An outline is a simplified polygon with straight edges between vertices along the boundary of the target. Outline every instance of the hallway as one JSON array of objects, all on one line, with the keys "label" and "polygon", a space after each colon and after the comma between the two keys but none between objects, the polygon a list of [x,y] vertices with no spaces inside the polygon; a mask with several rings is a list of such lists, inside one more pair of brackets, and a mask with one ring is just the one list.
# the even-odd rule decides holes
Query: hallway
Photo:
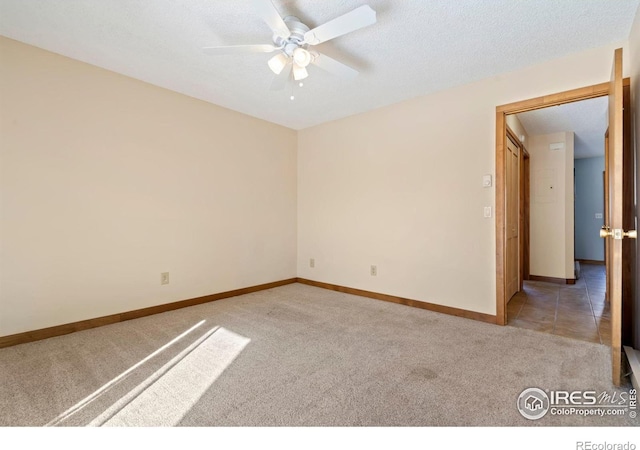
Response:
[{"label": "hallway", "polygon": [[517,293],[510,301],[507,308],[508,320],[508,325],[520,328],[525,328],[585,341],[609,345],[610,341],[610,316],[609,305],[605,302],[606,280],[605,266],[581,263],[581,276],[575,285],[563,285],[543,282],[525,281],[523,291]]}]

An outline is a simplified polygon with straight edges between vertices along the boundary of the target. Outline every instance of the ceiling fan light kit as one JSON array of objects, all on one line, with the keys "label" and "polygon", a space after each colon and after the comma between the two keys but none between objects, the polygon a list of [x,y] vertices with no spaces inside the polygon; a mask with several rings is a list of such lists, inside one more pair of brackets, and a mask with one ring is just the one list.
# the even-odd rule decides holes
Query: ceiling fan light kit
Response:
[{"label": "ceiling fan light kit", "polygon": [[268,64],[269,68],[273,71],[274,74],[279,75],[288,63],[288,58],[283,54],[281,53],[269,59]]},{"label": "ceiling fan light kit", "polygon": [[338,61],[308,48],[367,26],[376,23],[376,12],[367,5],[360,6],[352,11],[315,28],[311,29],[294,16],[281,17],[278,11],[270,0],[251,0],[258,14],[273,32],[272,45],[247,45],[212,47],[206,47],[202,50],[208,54],[216,55],[246,53],[264,53],[279,52],[268,61],[268,66],[275,75],[274,79],[271,85],[271,90],[280,90],[284,88],[291,77],[297,82],[307,78],[309,74],[307,69],[308,65],[314,65],[334,75],[346,78],[352,78],[358,75],[356,70]]},{"label": "ceiling fan light kit", "polygon": [[301,47],[298,47],[293,52],[293,59],[296,64],[301,67],[306,67],[310,64],[311,60],[311,53],[307,50]]},{"label": "ceiling fan light kit", "polygon": [[297,64],[294,64],[293,69],[293,73],[294,79],[295,81],[299,81],[304,79],[308,77],[308,72],[305,67],[298,66]]}]

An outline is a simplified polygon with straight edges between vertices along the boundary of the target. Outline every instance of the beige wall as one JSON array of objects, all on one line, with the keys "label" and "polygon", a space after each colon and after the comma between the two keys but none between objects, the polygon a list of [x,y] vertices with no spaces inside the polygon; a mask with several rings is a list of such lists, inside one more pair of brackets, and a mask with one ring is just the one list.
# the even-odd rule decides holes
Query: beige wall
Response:
[{"label": "beige wall", "polygon": [[[609,76],[614,44],[330,123],[296,132],[0,37],[0,336],[179,300],[296,276],[296,230],[298,276],[488,313],[495,314],[495,220],[482,218],[483,206],[494,206],[494,188],[482,188],[482,174],[494,174],[495,105],[606,81]],[[169,270],[172,284],[160,287],[159,273]],[[370,264],[378,265],[378,277],[369,276]],[[309,257],[316,259],[316,268],[309,268]]]},{"label": "beige wall", "polygon": [[[568,279],[574,279],[574,197],[573,167],[574,145],[574,136],[572,132],[530,136],[529,144],[531,185],[530,210],[530,271],[531,275]],[[551,150],[549,145],[561,143],[565,146],[563,150]]]},{"label": "beige wall", "polygon": [[[640,148],[640,6],[636,14],[629,38],[629,51],[623,55],[623,61],[626,66],[630,67],[632,106],[632,120],[634,124],[634,129],[632,133],[635,139],[636,162],[637,166],[636,174],[637,178],[636,183],[637,189],[640,188],[640,158],[638,152]],[[640,274],[637,277],[636,299],[635,338],[634,347],[640,350]],[[640,270],[640,263],[637,268]]]},{"label": "beige wall", "polygon": [[[495,219],[483,219],[483,206],[494,206],[495,189],[482,187],[482,175],[495,173],[495,106],[602,82],[609,80],[613,51],[619,44],[591,50],[517,71],[300,131],[298,139],[298,276],[336,284],[396,295],[495,315]],[[378,275],[373,278],[368,270],[373,263],[378,266]],[[315,268],[309,268],[309,258],[315,258]]]},{"label": "beige wall", "polygon": [[[0,336],[264,283],[296,276],[296,132],[29,46],[0,37]],[[160,286],[160,272],[170,271],[170,285]]]},{"label": "beige wall", "polygon": [[527,132],[516,114],[506,115],[506,121],[507,125],[517,136],[524,145],[528,150],[529,141],[529,137]]}]

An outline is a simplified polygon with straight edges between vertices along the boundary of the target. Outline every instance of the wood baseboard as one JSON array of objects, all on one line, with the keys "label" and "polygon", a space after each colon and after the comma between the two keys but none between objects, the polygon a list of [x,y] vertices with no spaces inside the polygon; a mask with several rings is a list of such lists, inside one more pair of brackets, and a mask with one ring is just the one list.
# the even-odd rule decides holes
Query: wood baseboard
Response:
[{"label": "wood baseboard", "polygon": [[304,284],[331,290],[419,308],[455,316],[467,318],[493,324],[496,324],[496,316],[440,305],[384,294],[352,288],[300,278],[293,278],[244,288],[243,288],[175,302],[115,314],[16,334],[5,336],[0,336],[0,348],[32,342],[84,330],[152,315],[241,295],[291,284],[298,282]]},{"label": "wood baseboard", "polygon": [[544,276],[530,275],[528,280],[535,281],[547,282],[551,283],[560,284],[574,285],[577,281],[574,279],[568,279],[549,277]]},{"label": "wood baseboard", "polygon": [[363,290],[352,288],[301,278],[297,278],[297,282],[308,285],[331,290],[339,292],[361,296],[423,309],[446,314],[480,321],[493,324],[497,323],[496,316],[447,306],[439,305],[421,301]]},{"label": "wood baseboard", "polygon": [[72,333],[74,332],[120,322],[192,306],[241,295],[295,283],[298,278],[292,278],[284,280],[248,287],[209,295],[140,309],[71,323],[0,337],[0,348],[31,342]]},{"label": "wood baseboard", "polygon": [[605,265],[605,261],[592,260],[584,259],[576,259],[576,261],[580,262],[580,263],[596,265]]}]

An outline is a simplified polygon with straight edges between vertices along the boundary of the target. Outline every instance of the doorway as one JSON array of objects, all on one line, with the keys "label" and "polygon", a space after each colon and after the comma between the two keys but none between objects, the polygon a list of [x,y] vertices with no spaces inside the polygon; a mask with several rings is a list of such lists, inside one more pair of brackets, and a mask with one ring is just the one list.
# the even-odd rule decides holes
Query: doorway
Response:
[{"label": "doorway", "polygon": [[[514,114],[507,115],[507,158],[506,171],[507,250],[507,325],[608,345],[610,338],[609,306],[605,303],[605,280],[603,243],[598,232],[603,225],[604,193],[602,174],[604,167],[604,137],[608,124],[606,96]],[[520,265],[521,281],[518,289],[513,289],[512,274],[518,267],[514,267],[510,241],[515,233],[512,198],[520,198]],[[519,172],[511,170],[513,154],[519,155],[521,160]],[[514,191],[513,172],[520,174],[520,195]]]},{"label": "doorway", "polygon": [[[506,168],[507,126],[507,116],[540,109],[551,106],[555,106],[582,100],[606,96],[609,92],[609,82],[597,85],[524,101],[496,107],[496,205],[495,212],[496,234],[496,306],[497,324],[506,326],[507,320],[507,304],[508,300],[505,287],[506,257],[506,202]],[[514,130],[517,135],[519,130]]]},{"label": "doorway", "polygon": [[[635,285],[635,270],[627,270],[623,270],[623,240],[636,237],[636,231],[626,225],[625,215],[630,221],[635,212],[626,206],[635,202],[635,180],[628,174],[635,165],[635,157],[629,137],[628,129],[622,123],[630,123],[628,116],[629,108],[623,108],[624,90],[628,92],[629,80],[622,77],[622,49],[617,49],[614,53],[614,60],[610,82],[572,90],[496,107],[496,206],[495,211],[496,225],[496,323],[503,326],[507,323],[506,270],[507,253],[506,248],[507,235],[506,208],[506,175],[505,170],[507,137],[506,132],[506,118],[508,114],[513,114],[605,96],[608,96],[609,134],[609,149],[607,160],[608,197],[609,221],[599,234],[607,240],[607,273],[606,278],[608,285],[607,296],[611,309],[611,333],[612,379],[615,386],[621,383],[621,350],[625,334],[622,325],[624,321],[620,312],[625,310],[624,302],[633,302],[634,295],[625,294],[623,299],[623,285],[627,286],[631,292]],[[635,269],[635,251],[631,251],[624,262],[624,266],[631,266]],[[637,318],[633,316],[627,316],[632,324]],[[635,250],[635,244],[630,243],[625,245]],[[623,280],[624,275],[630,275],[627,279]]]}]

